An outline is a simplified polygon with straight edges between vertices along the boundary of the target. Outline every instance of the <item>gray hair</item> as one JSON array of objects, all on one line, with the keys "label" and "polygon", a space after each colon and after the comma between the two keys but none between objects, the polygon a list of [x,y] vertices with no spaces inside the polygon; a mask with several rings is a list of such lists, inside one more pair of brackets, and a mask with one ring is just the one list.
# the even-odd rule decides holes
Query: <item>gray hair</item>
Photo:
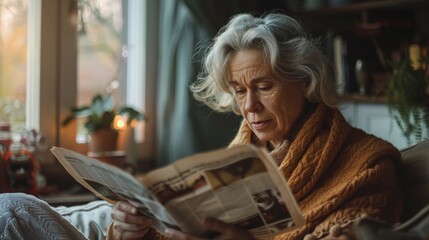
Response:
[{"label": "gray hair", "polygon": [[320,50],[296,20],[284,14],[271,13],[260,18],[247,14],[240,14],[235,16],[220,30],[213,43],[209,48],[204,60],[202,70],[198,76],[198,80],[190,86],[196,99],[219,112],[233,112],[240,114],[239,109],[234,99],[234,93],[229,84],[229,74],[228,67],[232,55],[241,49],[255,49],[261,52],[271,66],[272,72],[277,78],[288,81],[305,81],[308,85],[306,99],[311,102],[316,103],[320,102],[332,107],[336,106],[339,102],[339,97],[336,91],[334,70]]}]

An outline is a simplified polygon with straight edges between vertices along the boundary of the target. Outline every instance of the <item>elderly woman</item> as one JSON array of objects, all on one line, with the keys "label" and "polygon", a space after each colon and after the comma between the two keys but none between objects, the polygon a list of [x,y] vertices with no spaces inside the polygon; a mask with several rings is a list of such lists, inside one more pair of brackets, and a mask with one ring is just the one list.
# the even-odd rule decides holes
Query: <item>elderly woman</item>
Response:
[{"label": "elderly woman", "polygon": [[[394,163],[400,159],[400,154],[391,144],[350,126],[336,107],[338,100],[333,71],[320,51],[306,35],[303,29],[294,19],[282,14],[269,14],[261,18],[243,14],[234,17],[219,33],[205,58],[204,68],[198,80],[192,87],[196,98],[218,112],[232,111],[243,116],[243,121],[237,134],[230,145],[235,145],[252,143],[267,148],[289,184],[307,223],[298,229],[274,237],[274,239],[353,239],[352,222],[364,216],[371,216],[380,220],[392,223],[399,221],[402,207],[402,198]],[[68,214],[78,214],[71,218],[80,218],[79,213],[58,213],[36,199],[22,200],[22,196],[5,197],[0,195],[0,209],[12,208],[16,197],[15,211],[0,211],[0,225],[7,228],[0,236],[20,236],[17,227],[35,224],[43,217],[42,223],[54,223],[56,232],[38,233],[46,236],[57,234],[83,240],[83,235],[62,218]],[[139,214],[136,208],[125,202],[119,202],[112,208],[99,202],[94,204],[103,205],[103,213],[109,213],[113,220],[107,232],[108,239],[168,239],[151,228],[152,220]],[[227,239],[254,239],[248,231],[209,217],[205,222],[207,228],[219,232]],[[201,239],[170,228],[167,235],[172,239]],[[33,212],[28,219],[16,219],[16,213]],[[96,229],[96,220],[85,223]],[[92,211],[92,206],[86,206]]]},{"label": "elderly woman", "polygon": [[[308,37],[297,21],[285,15],[279,14],[268,14],[261,19],[244,13],[234,17],[219,33],[205,58],[204,69],[199,79],[192,87],[195,97],[216,111],[223,112],[233,111],[244,118],[239,130],[231,145],[252,143],[267,148],[287,180],[302,210],[306,225],[296,230],[276,237],[273,239],[331,239],[337,237],[343,239],[355,239],[352,229],[352,222],[367,215],[391,223],[399,221],[402,207],[402,198],[395,170],[395,161],[400,160],[400,154],[391,144],[350,126],[336,107],[339,101],[332,69],[321,52]],[[126,203],[118,203],[112,211],[113,225],[111,233],[122,238],[147,236],[149,240],[157,237],[155,232],[144,226],[148,219],[134,215],[135,209]],[[214,219],[207,219],[207,227],[223,234],[230,239],[252,239],[248,232]],[[170,237],[174,239],[199,239],[178,231],[169,230]]]}]

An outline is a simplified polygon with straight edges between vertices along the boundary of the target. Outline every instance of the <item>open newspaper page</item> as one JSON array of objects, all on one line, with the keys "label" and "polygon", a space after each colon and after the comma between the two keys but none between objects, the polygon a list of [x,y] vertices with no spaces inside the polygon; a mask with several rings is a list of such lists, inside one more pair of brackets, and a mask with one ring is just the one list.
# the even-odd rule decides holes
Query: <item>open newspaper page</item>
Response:
[{"label": "open newspaper page", "polygon": [[78,153],[62,148],[54,147],[50,150],[63,166],[76,181],[99,197],[113,204],[117,201],[122,200],[127,201],[136,206],[141,213],[153,218],[155,221],[154,227],[158,232],[165,233],[166,225],[173,227],[177,225],[167,212],[165,207],[155,200],[150,192],[130,174],[118,168]]},{"label": "open newspaper page", "polygon": [[169,213],[177,222],[180,230],[207,238],[214,238],[219,234],[204,229],[203,221],[205,217],[214,217],[229,223],[234,224],[249,231],[257,238],[263,238],[291,230],[304,224],[304,219],[298,206],[284,178],[279,171],[277,166],[266,151],[250,145],[244,145],[236,147],[198,154],[179,160],[168,166],[148,173],[143,179],[143,183],[152,193],[155,198],[167,208]]}]

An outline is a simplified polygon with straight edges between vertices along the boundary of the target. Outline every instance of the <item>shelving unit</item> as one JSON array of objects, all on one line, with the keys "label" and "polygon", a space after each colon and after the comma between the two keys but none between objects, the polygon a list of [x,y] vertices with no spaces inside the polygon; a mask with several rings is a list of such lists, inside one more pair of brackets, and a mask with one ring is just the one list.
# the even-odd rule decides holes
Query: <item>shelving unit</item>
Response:
[{"label": "shelving unit", "polygon": [[[425,44],[429,46],[429,0],[410,0],[342,1],[347,3],[331,6],[322,6],[304,9],[293,3],[302,3],[304,7],[306,2],[319,3],[315,1],[285,1],[285,5],[296,7],[288,10],[290,15],[298,19],[313,36],[320,39],[322,48],[334,63],[334,66],[344,73],[342,79],[338,77],[337,81],[342,81],[346,87],[344,95],[344,102],[340,108],[347,120],[354,126],[391,142],[398,148],[403,148],[413,143],[408,143],[402,134],[395,120],[391,117],[384,92],[390,78],[391,71],[389,63],[398,53],[406,56],[407,46],[418,38],[423,39]],[[371,84],[369,93],[362,95],[358,92],[358,86],[355,75],[355,67],[358,59],[365,61],[368,66],[366,73],[370,76]],[[340,54],[337,49],[344,49]]]},{"label": "shelving unit", "polygon": [[[357,60],[364,60],[367,66],[367,72],[371,82],[368,97],[363,96],[359,98],[366,101],[383,99],[383,90],[389,79],[390,69],[389,62],[394,54],[406,54],[404,46],[418,38],[425,39],[429,45],[429,0],[390,0],[368,1],[354,1],[348,0],[347,3],[331,6],[322,6],[309,9],[304,8],[289,10],[290,14],[300,20],[306,29],[316,38],[320,39],[325,52],[332,60],[340,71],[344,72],[344,78],[338,79],[346,85],[345,94],[355,96],[359,89],[354,70]],[[335,40],[341,38],[343,46],[339,48],[345,48],[345,53],[341,53],[342,60],[335,60],[338,48],[335,48]],[[308,1],[286,1],[290,7],[294,3],[314,2],[318,1],[306,0]],[[342,66],[338,67],[340,62]]]}]

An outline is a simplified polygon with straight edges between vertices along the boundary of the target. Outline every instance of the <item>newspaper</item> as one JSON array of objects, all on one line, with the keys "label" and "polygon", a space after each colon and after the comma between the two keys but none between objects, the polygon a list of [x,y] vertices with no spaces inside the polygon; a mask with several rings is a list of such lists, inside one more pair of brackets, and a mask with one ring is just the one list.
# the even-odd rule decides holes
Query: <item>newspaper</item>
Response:
[{"label": "newspaper", "polygon": [[267,151],[249,144],[197,154],[178,160],[167,166],[152,171],[137,180],[134,176],[116,167],[78,153],[63,148],[53,147],[51,151],[70,174],[83,186],[99,197],[109,202],[114,203],[120,200],[127,201],[136,206],[141,213],[153,218],[155,222],[154,228],[164,235],[167,228],[172,228],[204,238],[216,238],[219,234],[204,228],[203,221],[206,217],[213,217],[247,230],[253,234],[255,238],[265,238],[294,229],[304,224],[304,219],[295,199],[290,190],[287,183]]}]

